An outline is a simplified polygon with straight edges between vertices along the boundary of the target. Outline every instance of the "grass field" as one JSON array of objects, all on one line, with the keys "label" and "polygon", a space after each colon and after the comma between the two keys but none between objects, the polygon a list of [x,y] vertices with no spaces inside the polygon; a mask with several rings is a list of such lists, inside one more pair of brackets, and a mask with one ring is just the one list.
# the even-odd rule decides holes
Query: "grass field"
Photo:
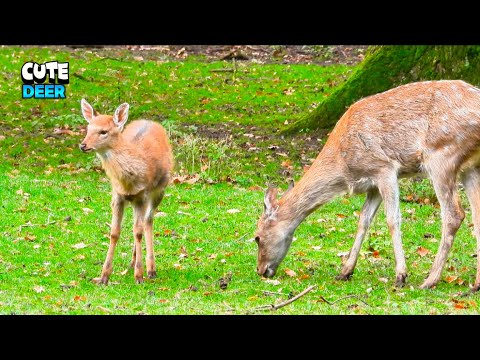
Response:
[{"label": "grass field", "polygon": [[[428,181],[403,181],[401,191],[402,229],[409,273],[406,287],[395,290],[393,251],[383,212],[379,213],[364,244],[354,276],[347,283],[333,279],[341,269],[342,256],[350,250],[364,196],[340,197],[313,213],[298,229],[290,251],[273,279],[262,279],[255,273],[257,249],[253,237],[257,220],[263,208],[263,191],[270,182],[286,189],[288,178],[298,180],[321,148],[328,134],[303,134],[292,137],[281,137],[279,130],[298,116],[312,109],[350,74],[352,66],[237,62],[233,72],[216,70],[233,68],[229,61],[209,61],[197,55],[180,62],[152,52],[142,58],[122,49],[93,50],[46,47],[0,47],[0,143],[3,159],[0,165],[0,314],[478,314],[477,295],[460,297],[474,281],[476,268],[475,247],[469,207],[462,192],[467,217],[459,231],[441,281],[435,289],[418,290],[431,265],[440,240],[440,210]],[[107,287],[95,285],[90,280],[99,275],[107,251],[110,216],[110,184],[94,154],[82,154],[77,147],[84,137],[85,123],[80,110],[80,98],[85,98],[98,111],[110,114],[123,102],[131,103],[129,119],[146,118],[161,122],[171,137],[176,159],[175,180],[169,187],[156,216],[154,241],[158,277],[136,286],[129,264],[133,241],[131,208],[127,210],[114,262],[114,272]],[[47,62],[53,60],[70,62],[70,79],[65,100],[22,99],[20,69],[25,61]],[[314,290],[274,312],[262,306],[283,303],[313,285]]]}]

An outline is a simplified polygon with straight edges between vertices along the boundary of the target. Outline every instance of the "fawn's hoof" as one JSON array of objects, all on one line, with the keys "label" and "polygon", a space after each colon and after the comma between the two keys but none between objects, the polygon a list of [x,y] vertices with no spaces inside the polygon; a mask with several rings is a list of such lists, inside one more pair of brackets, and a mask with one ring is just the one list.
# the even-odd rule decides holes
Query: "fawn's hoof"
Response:
[{"label": "fawn's hoof", "polygon": [[352,277],[352,273],[348,274],[340,274],[335,277],[336,280],[348,281]]},{"label": "fawn's hoof", "polygon": [[147,274],[148,278],[150,279],[154,279],[158,276],[157,275],[156,271],[148,271]]},{"label": "fawn's hoof", "polygon": [[136,277],[135,280],[136,284],[142,284],[144,281],[143,277]]},{"label": "fawn's hoof", "polygon": [[406,282],[407,274],[399,274],[401,275],[397,275],[394,285],[396,287],[400,288],[405,286]]},{"label": "fawn's hoof", "polygon": [[91,281],[96,284],[101,285],[107,285],[108,283],[108,278],[104,277],[96,277],[98,278],[93,278]]}]

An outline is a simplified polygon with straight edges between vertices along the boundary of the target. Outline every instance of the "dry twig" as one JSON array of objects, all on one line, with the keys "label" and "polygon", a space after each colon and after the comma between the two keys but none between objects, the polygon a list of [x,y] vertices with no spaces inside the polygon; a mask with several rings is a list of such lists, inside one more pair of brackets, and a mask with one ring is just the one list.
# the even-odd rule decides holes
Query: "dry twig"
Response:
[{"label": "dry twig", "polygon": [[297,295],[286,301],[279,304],[273,304],[261,306],[251,309],[251,311],[264,310],[277,310],[297,300],[312,290],[316,287],[316,285],[312,285]]}]

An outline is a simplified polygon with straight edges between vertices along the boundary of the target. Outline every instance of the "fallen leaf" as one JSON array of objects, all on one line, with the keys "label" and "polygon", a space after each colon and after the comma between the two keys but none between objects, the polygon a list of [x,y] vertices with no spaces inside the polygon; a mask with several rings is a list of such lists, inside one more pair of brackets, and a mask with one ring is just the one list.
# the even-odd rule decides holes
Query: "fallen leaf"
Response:
[{"label": "fallen leaf", "polygon": [[86,296],[82,295],[82,296],[77,295],[75,296],[74,297],[74,301],[86,301]]},{"label": "fallen leaf", "polygon": [[447,276],[445,279],[446,282],[451,283],[455,281],[456,279],[457,281],[458,276]]},{"label": "fallen leaf", "polygon": [[164,212],[160,212],[162,211],[158,212],[154,215],[155,218],[160,217],[164,217],[168,215]]},{"label": "fallen leaf", "polygon": [[285,272],[288,276],[292,277],[296,277],[296,272],[290,269],[285,269]]},{"label": "fallen leaf", "polygon": [[76,249],[81,249],[86,247],[87,245],[85,243],[81,242],[82,243],[78,243],[74,245],[71,246]]},{"label": "fallen leaf", "polygon": [[87,207],[81,209],[85,212],[83,213],[87,214],[93,212],[93,210],[89,208],[85,208]]},{"label": "fallen leaf", "polygon": [[162,303],[167,303],[170,301],[167,299],[159,299],[159,302]]},{"label": "fallen leaf", "polygon": [[273,279],[274,280],[270,279],[265,279],[264,281],[267,283],[274,285],[279,285],[281,284],[279,280]]},{"label": "fallen leaf", "polygon": [[215,259],[217,256],[217,254],[215,253],[210,255],[209,254],[208,259]]},{"label": "fallen leaf", "polygon": [[376,258],[380,258],[380,254],[378,250],[374,250],[372,254],[373,257]]},{"label": "fallen leaf", "polygon": [[227,209],[227,213],[233,214],[234,213],[238,213],[241,211],[237,209],[229,209],[228,211]]},{"label": "fallen leaf", "polygon": [[386,283],[389,281],[387,280],[389,279],[385,278],[382,277],[378,279],[380,282]]},{"label": "fallen leaf", "polygon": [[425,248],[420,246],[420,247],[417,248],[417,253],[422,257],[423,257],[429,254],[430,252],[431,251]]},{"label": "fallen leaf", "polygon": [[38,293],[41,293],[45,291],[44,287],[43,286],[35,285],[33,288],[34,291]]},{"label": "fallen leaf", "polygon": [[459,301],[455,303],[454,306],[455,309],[464,309],[468,308],[468,304],[466,304],[466,303],[462,301]]},{"label": "fallen leaf", "polygon": [[323,248],[320,246],[312,246],[312,249],[316,250],[320,250]]},{"label": "fallen leaf", "polygon": [[128,273],[128,269],[126,269],[122,271],[119,273],[123,276],[124,276]]}]

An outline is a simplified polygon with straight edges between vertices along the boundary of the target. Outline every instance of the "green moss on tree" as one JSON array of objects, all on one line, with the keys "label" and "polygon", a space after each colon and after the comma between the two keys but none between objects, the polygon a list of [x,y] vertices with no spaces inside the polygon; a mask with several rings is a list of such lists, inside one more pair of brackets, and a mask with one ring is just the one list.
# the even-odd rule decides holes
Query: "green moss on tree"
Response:
[{"label": "green moss on tree", "polygon": [[356,69],[353,74],[314,110],[291,125],[285,132],[292,132],[307,131],[319,129],[329,129],[333,127],[350,105],[364,97],[384,91],[405,83],[426,80],[453,79],[462,79],[476,86],[480,84],[480,46],[465,46],[461,45],[445,46],[421,46],[390,45],[386,46],[370,46],[364,60]]}]

